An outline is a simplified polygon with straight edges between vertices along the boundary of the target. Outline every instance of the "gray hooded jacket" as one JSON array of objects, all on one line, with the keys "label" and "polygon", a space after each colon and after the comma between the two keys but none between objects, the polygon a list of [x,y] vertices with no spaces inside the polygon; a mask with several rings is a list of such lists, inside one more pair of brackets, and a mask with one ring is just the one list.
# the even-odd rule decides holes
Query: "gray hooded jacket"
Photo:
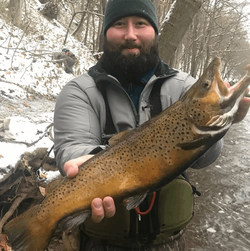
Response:
[{"label": "gray hooded jacket", "polygon": [[[104,149],[106,145],[103,145],[102,136],[104,132],[106,123],[106,108],[104,99],[102,93],[105,92],[111,116],[117,133],[129,129],[134,128],[148,120],[150,117],[150,109],[147,109],[149,102],[149,96],[154,85],[163,81],[160,91],[160,99],[163,110],[180,99],[196,80],[188,74],[183,72],[174,70],[161,61],[155,73],[146,84],[140,96],[139,107],[137,112],[129,96],[122,86],[116,78],[108,74],[101,68],[99,63],[90,69],[88,74],[84,74],[72,80],[65,85],[58,98],[56,103],[54,121],[54,139],[55,147],[54,149],[57,165],[61,173],[65,175],[63,168],[64,164],[69,160],[85,155],[98,152],[100,149]],[[220,140],[201,157],[192,167],[197,168],[202,168],[212,163],[218,156],[222,148],[222,140]]]}]

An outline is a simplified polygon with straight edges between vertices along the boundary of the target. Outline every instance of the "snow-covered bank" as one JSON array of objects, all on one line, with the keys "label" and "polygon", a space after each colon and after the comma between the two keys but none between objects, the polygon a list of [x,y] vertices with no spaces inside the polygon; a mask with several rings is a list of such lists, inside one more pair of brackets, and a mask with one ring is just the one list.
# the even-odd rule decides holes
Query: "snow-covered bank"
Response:
[{"label": "snow-covered bank", "polygon": [[[32,25],[32,31],[27,34],[22,30],[9,24],[0,17],[0,124],[0,179],[16,164],[22,154],[27,151],[30,152],[39,147],[51,148],[53,144],[47,133],[35,144],[29,147],[25,144],[19,144],[14,142],[22,142],[31,143],[37,141],[44,133],[46,129],[53,121],[53,113],[55,100],[63,87],[68,81],[81,74],[87,71],[96,61],[87,47],[69,35],[67,39],[67,45],[62,45],[67,31],[54,19],[51,23],[41,15],[38,10],[41,4],[37,1],[29,1],[26,8],[30,8],[31,14],[34,18]],[[59,52],[65,47],[71,50],[76,56],[78,60],[73,69],[74,75],[66,73],[63,68],[52,62],[52,53]],[[1,122],[10,118],[9,129],[1,128]]]}]

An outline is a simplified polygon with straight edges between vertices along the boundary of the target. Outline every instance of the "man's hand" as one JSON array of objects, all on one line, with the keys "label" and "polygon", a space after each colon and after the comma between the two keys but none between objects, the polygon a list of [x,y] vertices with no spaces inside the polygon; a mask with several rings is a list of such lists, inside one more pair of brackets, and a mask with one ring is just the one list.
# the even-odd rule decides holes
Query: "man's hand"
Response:
[{"label": "man's hand", "polygon": [[75,159],[74,159],[67,161],[64,166],[64,170],[66,174],[67,177],[72,178],[76,176],[78,174],[79,168],[81,165],[83,163],[95,155],[86,155]]},{"label": "man's hand", "polygon": [[243,120],[248,112],[250,105],[250,98],[246,97],[244,97],[239,104],[239,107],[235,117],[233,121],[233,123],[237,123]]},{"label": "man's hand", "polygon": [[[91,202],[92,218],[93,222],[97,223],[101,221],[104,217],[105,217],[109,218],[115,215],[116,210],[113,198],[109,196],[108,196],[103,199],[97,198],[93,199],[92,204]],[[94,156],[95,155],[87,155],[71,160],[65,163],[64,168],[65,174],[66,172],[67,177],[72,178],[78,174],[79,169],[80,165],[86,161],[90,158]]]},{"label": "man's hand", "polygon": [[92,214],[92,218],[93,222],[97,223],[101,221],[104,217],[109,218],[114,216],[116,211],[116,210],[113,198],[109,196],[108,196],[103,199],[103,200],[99,198],[95,198],[92,202],[91,204]]}]

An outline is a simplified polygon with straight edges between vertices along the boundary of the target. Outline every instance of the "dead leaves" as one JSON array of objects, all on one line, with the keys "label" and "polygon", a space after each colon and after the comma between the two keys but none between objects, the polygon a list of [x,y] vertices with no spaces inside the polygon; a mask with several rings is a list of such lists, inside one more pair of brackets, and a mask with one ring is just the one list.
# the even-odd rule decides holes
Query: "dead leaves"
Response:
[{"label": "dead leaves", "polygon": [[6,235],[2,234],[1,236],[0,243],[0,249],[3,251],[11,251],[12,250],[10,246],[7,245],[7,239]]},{"label": "dead leaves", "polygon": [[31,106],[26,102],[24,102],[23,105],[30,108]]}]

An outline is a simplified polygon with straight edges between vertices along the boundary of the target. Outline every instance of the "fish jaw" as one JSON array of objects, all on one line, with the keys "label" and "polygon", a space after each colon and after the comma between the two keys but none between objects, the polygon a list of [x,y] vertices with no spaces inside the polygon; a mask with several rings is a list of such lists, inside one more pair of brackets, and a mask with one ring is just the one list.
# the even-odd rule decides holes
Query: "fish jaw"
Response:
[{"label": "fish jaw", "polygon": [[250,65],[247,65],[247,74],[235,85],[229,88],[225,84],[221,77],[220,71],[221,63],[220,58],[215,58],[209,65],[202,76],[197,81],[191,89],[183,97],[186,104],[186,111],[193,125],[193,130],[198,134],[208,134],[213,135],[225,132],[228,130],[231,125],[238,110],[240,102],[243,98],[250,82]]},{"label": "fish jaw", "polygon": [[[244,98],[245,95],[248,87],[250,83],[250,64],[246,66],[247,73],[246,74],[239,82],[232,86],[228,88],[226,92],[223,92],[227,95],[222,95],[220,92],[220,108],[224,111],[222,115],[213,117],[207,124],[207,126],[214,127],[212,126],[223,127],[230,126],[233,122],[235,116],[239,108],[239,105],[242,99],[246,102],[249,102],[250,100],[249,98]],[[221,84],[217,86],[220,87],[222,83],[225,86],[224,82],[219,80],[215,80]],[[218,93],[220,89],[218,87]]]},{"label": "fish jaw", "polygon": [[238,101],[239,104],[239,101],[237,100],[246,99],[244,97],[246,93],[246,91],[250,83],[250,65],[249,63],[246,67],[247,72],[246,74],[239,82],[232,86],[228,88],[228,95],[223,98],[221,102],[221,107],[225,107],[230,105],[228,104],[235,102],[233,101]]}]

